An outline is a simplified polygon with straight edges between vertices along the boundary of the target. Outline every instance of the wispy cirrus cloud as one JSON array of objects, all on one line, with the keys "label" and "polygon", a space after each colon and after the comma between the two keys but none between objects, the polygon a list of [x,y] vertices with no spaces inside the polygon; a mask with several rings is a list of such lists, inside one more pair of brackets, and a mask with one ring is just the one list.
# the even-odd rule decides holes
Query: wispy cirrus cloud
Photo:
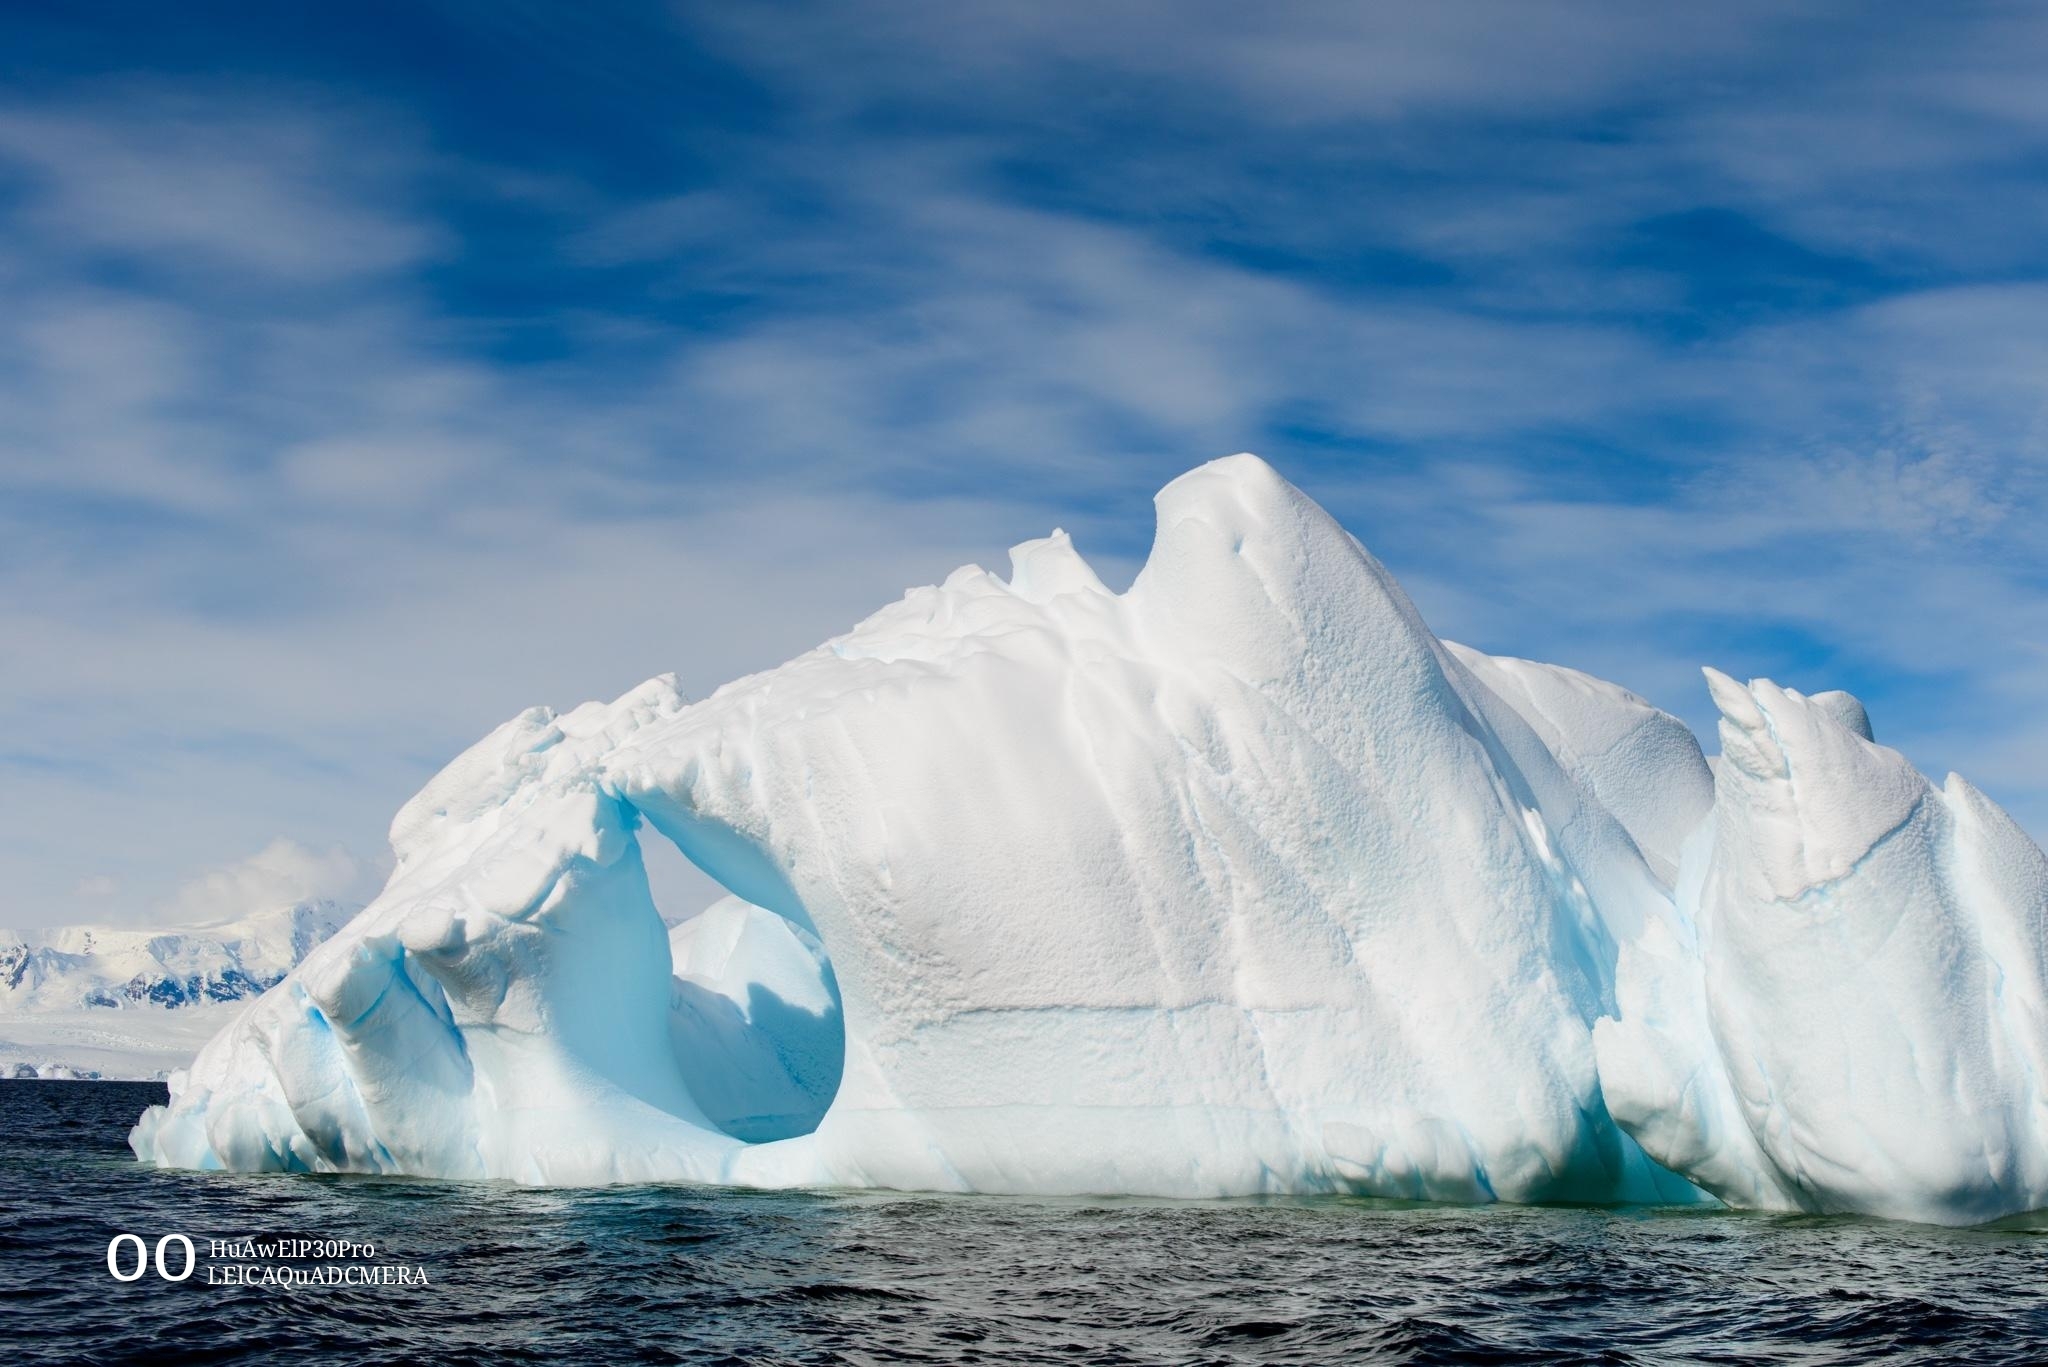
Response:
[{"label": "wispy cirrus cloud", "polygon": [[458,93],[346,16],[243,16],[184,64],[143,42],[113,77],[81,47],[0,109],[0,715],[0,858],[27,921],[103,914],[107,881],[147,906],[193,873],[278,837],[373,850],[391,809],[458,747],[528,702],[612,694],[665,667],[698,691],[811,645],[901,590],[1062,522],[1120,578],[1145,551],[1151,490],[1199,459],[1256,448],[1339,513],[1397,571],[1447,635],[1608,673],[1709,728],[1698,663],[1865,693],[1883,733],[1929,768],[1962,767],[2040,831],[2048,828],[2043,475],[2048,106],[2031,80],[2048,38],[2026,12],[1965,6],[1868,22],[1855,10],[1722,7],[1681,16],[1620,5],[1449,4],[1403,10],[1185,5],[959,11],[866,2],[617,14],[428,6],[409,17],[423,46],[486,55]]}]

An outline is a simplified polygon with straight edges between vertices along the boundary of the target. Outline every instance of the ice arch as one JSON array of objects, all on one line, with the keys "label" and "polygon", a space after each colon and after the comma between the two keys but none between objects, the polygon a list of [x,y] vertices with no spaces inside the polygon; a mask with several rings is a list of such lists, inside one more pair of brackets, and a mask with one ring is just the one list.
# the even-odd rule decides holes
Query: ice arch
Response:
[{"label": "ice arch", "polygon": [[845,1037],[836,978],[820,942],[784,917],[730,896],[670,930],[670,946],[675,975],[670,1008],[671,1041],[692,1098],[715,1127],[739,1140],[761,1142],[794,1138],[815,1131],[838,1091],[844,1067]]},{"label": "ice arch", "polygon": [[[792,663],[691,705],[663,678],[608,704],[522,715],[448,767],[394,821],[398,869],[380,900],[284,990],[201,1057],[171,1108],[144,1119],[135,1144],[159,1161],[395,1171],[569,1182],[644,1178],[1050,1192],[1360,1191],[1457,1199],[1652,1199],[1698,1195],[1654,1166],[1607,1112],[1595,1064],[1591,1026],[1613,1004],[1616,945],[1671,905],[1634,839],[1523,717],[1432,636],[1386,571],[1320,510],[1253,457],[1205,466],[1162,492],[1154,553],[1128,592],[1110,593],[1060,534],[1016,548],[1009,579],[968,568]],[[840,1086],[811,1134],[782,1110],[716,1095],[731,1032],[685,1023],[638,852],[645,825],[665,835],[737,897],[817,936],[837,982],[845,1040]]]},{"label": "ice arch", "polygon": [[[688,1090],[705,1117],[721,1132],[749,1142],[767,1142],[812,1133],[837,1092],[844,1061],[844,1030],[837,982],[829,958],[787,880],[737,833],[659,802],[660,821],[640,808],[639,846],[649,873],[663,872],[651,888],[668,930],[671,961],[670,1038]],[[672,912],[683,905],[695,913],[679,919]],[[746,900],[735,888],[751,892],[760,902]]]}]

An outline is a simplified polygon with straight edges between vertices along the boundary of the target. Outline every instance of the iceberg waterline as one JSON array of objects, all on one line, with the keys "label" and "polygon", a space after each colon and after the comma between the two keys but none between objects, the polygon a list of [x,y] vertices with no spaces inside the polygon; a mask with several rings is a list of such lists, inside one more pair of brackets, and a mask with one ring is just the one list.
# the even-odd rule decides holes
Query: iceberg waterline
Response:
[{"label": "iceberg waterline", "polygon": [[[2048,861],[2007,816],[1958,778],[1938,790],[1870,734],[1856,700],[1710,677],[1724,753],[1713,773],[1683,725],[1611,683],[1440,643],[1384,568],[1322,510],[1253,456],[1202,466],[1161,491],[1154,549],[1128,592],[1110,593],[1060,533],[1015,548],[1008,579],[969,566],[806,655],[690,704],[662,677],[609,704],[524,712],[452,762],[393,821],[396,870],[380,898],[209,1044],[130,1139],[143,1160],[190,1168],[384,1172],[557,1184],[660,1180],[1058,1194],[1222,1195],[1329,1191],[1454,1200],[1701,1201],[1966,1223],[2048,1206]],[[639,856],[642,839],[667,838],[734,895],[672,952]]]}]

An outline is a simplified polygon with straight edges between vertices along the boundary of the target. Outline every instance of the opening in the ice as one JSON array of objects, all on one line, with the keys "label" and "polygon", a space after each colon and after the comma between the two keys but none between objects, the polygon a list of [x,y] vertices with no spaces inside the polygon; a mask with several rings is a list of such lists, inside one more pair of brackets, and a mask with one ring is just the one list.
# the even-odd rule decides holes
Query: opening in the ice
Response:
[{"label": "opening in the ice", "polygon": [[684,813],[643,811],[651,827],[640,840],[655,902],[669,926],[673,979],[669,1018],[671,1042],[685,1081],[704,1116],[726,1133],[749,1142],[768,1142],[815,1131],[836,1096],[844,1067],[845,1043],[839,990],[830,959],[788,881],[747,841],[728,829]]}]

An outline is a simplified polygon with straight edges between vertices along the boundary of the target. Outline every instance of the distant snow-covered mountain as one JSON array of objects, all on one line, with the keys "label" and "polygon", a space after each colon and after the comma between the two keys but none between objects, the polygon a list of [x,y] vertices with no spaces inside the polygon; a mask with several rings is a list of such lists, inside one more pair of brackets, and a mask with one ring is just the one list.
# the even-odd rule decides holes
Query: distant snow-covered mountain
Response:
[{"label": "distant snow-covered mountain", "polygon": [[193,1052],[244,1002],[274,985],[360,908],[315,898],[212,925],[170,928],[75,926],[0,931],[0,1076],[160,1078],[189,1060]]},{"label": "distant snow-covered mountain", "polygon": [[325,900],[309,900],[213,926],[167,929],[84,926],[0,931],[0,1013],[88,1008],[177,1007],[254,997],[279,980],[350,917],[356,909]]}]

